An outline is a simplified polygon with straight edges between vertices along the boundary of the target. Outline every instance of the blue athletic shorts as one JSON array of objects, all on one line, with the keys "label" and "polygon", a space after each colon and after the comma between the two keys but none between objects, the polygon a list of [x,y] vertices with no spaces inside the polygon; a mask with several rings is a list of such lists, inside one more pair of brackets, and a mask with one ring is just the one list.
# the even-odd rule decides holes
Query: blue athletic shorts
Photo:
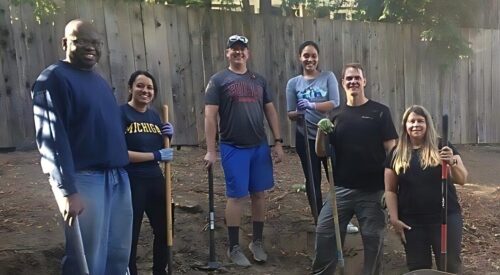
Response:
[{"label": "blue athletic shorts", "polygon": [[253,193],[260,192],[271,189],[274,185],[272,159],[270,149],[267,143],[265,142],[258,146],[247,148],[242,148],[227,144],[220,144],[221,163],[223,168],[226,182],[226,196],[232,198],[241,198]]}]

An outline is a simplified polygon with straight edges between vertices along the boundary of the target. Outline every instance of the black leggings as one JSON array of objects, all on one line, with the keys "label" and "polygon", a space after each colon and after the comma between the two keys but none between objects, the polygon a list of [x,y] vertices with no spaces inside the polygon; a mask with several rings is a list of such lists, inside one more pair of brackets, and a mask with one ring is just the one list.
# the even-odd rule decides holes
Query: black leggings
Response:
[{"label": "black leggings", "polygon": [[163,176],[155,177],[137,177],[129,175],[131,187],[133,210],[133,218],[132,245],[129,263],[130,275],[137,275],[136,257],[138,242],[144,211],[148,217],[154,234],[153,251],[153,275],[166,275],[165,269],[168,262],[168,256],[166,236],[166,213],[165,180]]},{"label": "black leggings", "polygon": [[309,178],[308,174],[306,150],[304,138],[303,134],[297,131],[296,132],[296,150],[300,158],[303,171],[306,181],[306,191],[310,207],[312,213],[313,197],[313,192],[312,188],[314,188],[315,193],[316,197],[316,203],[318,212],[318,216],[323,204],[321,189],[321,170],[322,162],[326,172],[327,171],[326,162],[326,158],[320,158],[316,155],[315,150],[315,140],[308,139],[308,143],[310,148],[311,156],[311,163],[313,175],[314,186],[309,182]]},{"label": "black leggings", "polygon": [[[412,230],[405,230],[406,243],[405,248],[406,253],[407,265],[410,271],[420,269],[428,269],[432,268],[432,251],[434,254],[435,262],[439,270],[444,270],[440,263],[441,253],[441,224],[428,224],[430,225],[409,224]],[[460,213],[448,214],[447,221],[447,272],[454,273],[461,273],[461,259],[460,255],[462,236],[462,229],[463,221]]]}]

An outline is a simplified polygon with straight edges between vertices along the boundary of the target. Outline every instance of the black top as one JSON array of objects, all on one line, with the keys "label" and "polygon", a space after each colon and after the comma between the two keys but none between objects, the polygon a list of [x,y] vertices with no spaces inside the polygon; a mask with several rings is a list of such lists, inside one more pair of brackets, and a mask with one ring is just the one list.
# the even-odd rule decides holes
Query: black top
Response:
[{"label": "black top", "polygon": [[[128,150],[139,152],[152,152],[163,148],[163,137],[160,129],[162,123],[157,113],[149,108],[143,113],[136,110],[128,104],[125,104],[120,107],[122,115],[122,123],[125,130],[125,137]],[[161,176],[162,172],[157,161],[146,161],[148,162],[131,163],[125,168],[130,176],[153,177]]]},{"label": "black top", "polygon": [[335,126],[334,131],[330,136],[330,142],[334,148],[334,157],[335,161],[334,174],[334,178],[336,185],[352,189],[379,190],[384,190],[384,164],[386,156],[386,152],[384,146],[385,141],[398,138],[397,133],[394,127],[389,109],[384,105],[374,101],[370,100],[361,106],[350,106],[344,105],[332,111],[332,121]]},{"label": "black top", "polygon": [[[398,209],[399,219],[411,226],[413,224],[437,224],[441,222],[441,203],[442,199],[441,188],[441,163],[438,166],[422,169],[419,158],[420,149],[412,150],[410,165],[404,174],[398,175]],[[460,208],[456,191],[453,183],[449,179],[448,184],[448,214],[460,212]],[[388,157],[386,164],[386,168],[392,169],[394,149]],[[448,145],[453,151],[454,156],[458,154],[455,148],[450,144]]]}]

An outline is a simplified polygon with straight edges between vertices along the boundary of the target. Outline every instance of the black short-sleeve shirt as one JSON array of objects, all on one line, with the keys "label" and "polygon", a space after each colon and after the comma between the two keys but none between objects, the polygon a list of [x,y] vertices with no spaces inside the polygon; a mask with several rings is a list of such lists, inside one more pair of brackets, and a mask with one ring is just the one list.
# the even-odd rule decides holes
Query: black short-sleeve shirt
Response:
[{"label": "black short-sleeve shirt", "polygon": [[[398,174],[398,209],[399,219],[408,224],[436,224],[441,222],[441,204],[442,200],[441,187],[441,164],[437,166],[423,169],[420,164],[420,150],[417,149],[412,151],[409,168],[402,174]],[[448,214],[452,213],[461,212],[455,187],[450,180],[447,185],[448,189]],[[386,168],[393,169],[393,163],[394,149],[387,158]],[[458,153],[455,147],[449,144],[453,151],[453,155],[457,155]]]},{"label": "black short-sleeve shirt", "polygon": [[353,189],[378,190],[384,190],[384,166],[386,155],[384,144],[386,140],[397,139],[398,136],[392,121],[391,115],[388,107],[375,101],[370,100],[360,106],[350,106],[344,105],[332,111],[332,121],[335,126],[333,134],[330,135],[330,143],[333,144],[335,165],[334,170],[334,178],[336,185]]}]

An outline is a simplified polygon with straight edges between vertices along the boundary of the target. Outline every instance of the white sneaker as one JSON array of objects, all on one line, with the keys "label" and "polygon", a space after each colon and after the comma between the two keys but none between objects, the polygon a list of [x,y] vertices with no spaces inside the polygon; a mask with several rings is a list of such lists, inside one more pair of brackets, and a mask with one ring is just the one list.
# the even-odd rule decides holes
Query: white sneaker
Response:
[{"label": "white sneaker", "polygon": [[358,227],[354,225],[350,222],[349,223],[347,227],[347,233],[350,234],[354,234],[359,232],[359,231]]},{"label": "white sneaker", "polygon": [[251,265],[251,264],[242,251],[240,246],[239,245],[235,245],[231,251],[228,247],[227,254],[228,258],[234,263],[239,266],[246,267],[252,266]]},{"label": "white sneaker", "polygon": [[249,244],[249,250],[252,252],[254,260],[258,262],[266,262],[268,257],[263,247],[263,245],[262,241],[254,241],[250,243]]}]

